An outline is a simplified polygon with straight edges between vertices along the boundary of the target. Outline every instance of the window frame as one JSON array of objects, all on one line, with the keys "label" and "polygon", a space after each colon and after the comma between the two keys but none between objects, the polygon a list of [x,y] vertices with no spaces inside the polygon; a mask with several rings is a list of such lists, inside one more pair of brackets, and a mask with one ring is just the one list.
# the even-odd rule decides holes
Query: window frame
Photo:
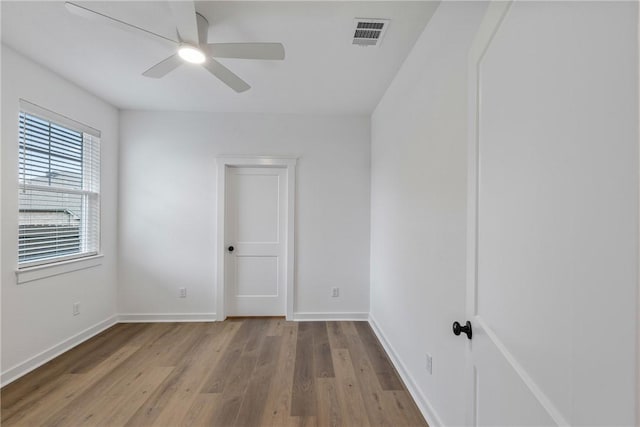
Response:
[{"label": "window frame", "polygon": [[[101,167],[102,163],[101,148],[101,131],[20,98],[18,117],[18,135],[20,135],[20,118],[21,114],[27,114],[46,121],[58,126],[81,133],[83,149],[87,143],[87,137],[97,139],[99,160],[98,164],[100,169],[97,175],[97,190],[84,188],[84,181],[86,177],[83,177],[83,189],[65,188],[61,186],[51,186],[32,184],[20,182],[22,171],[20,167],[21,161],[18,156],[18,192],[26,189],[54,193],[79,195],[88,201],[83,201],[83,212],[90,209],[88,200],[94,198],[96,212],[95,217],[97,221],[95,235],[97,240],[95,250],[89,251],[82,251],[83,237],[90,226],[87,215],[83,215],[80,225],[80,252],[65,255],[53,256],[32,260],[20,261],[19,238],[20,234],[18,230],[18,246],[16,251],[17,259],[17,273],[26,273],[50,267],[58,267],[62,266],[64,270],[73,271],[75,268],[67,268],[70,264],[80,261],[93,260],[102,258],[102,210]],[[82,170],[84,175],[87,159],[82,158]],[[18,136],[18,144],[21,145],[21,140]]]}]

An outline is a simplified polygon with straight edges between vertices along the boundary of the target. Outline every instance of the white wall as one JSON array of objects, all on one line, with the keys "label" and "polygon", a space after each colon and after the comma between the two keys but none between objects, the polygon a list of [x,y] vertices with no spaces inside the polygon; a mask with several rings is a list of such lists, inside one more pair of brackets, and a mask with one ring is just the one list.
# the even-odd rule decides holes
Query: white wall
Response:
[{"label": "white wall", "polygon": [[[367,313],[369,298],[369,183],[370,121],[367,117],[240,114],[181,113],[124,111],[121,115],[120,187],[119,301],[121,314],[215,313],[216,205],[216,155],[299,155],[297,170],[295,313]],[[330,287],[340,287],[340,298],[330,298]],[[178,298],[178,287],[187,287],[188,298]]]},{"label": "white wall", "polygon": [[[484,147],[490,151],[481,161],[484,186],[493,183],[492,206],[500,207],[483,217],[488,236],[500,236],[499,246],[526,239],[529,258],[512,253],[501,259],[500,274],[512,273],[514,296],[507,292],[496,294],[493,309],[484,316],[560,415],[572,425],[632,425],[637,396],[634,392],[638,245],[638,191],[637,4],[585,2],[516,2],[493,41],[482,69]],[[467,49],[484,7],[478,4],[442,3],[372,117],[372,166],[371,315],[439,419],[446,425],[464,424],[466,340],[451,335],[451,321],[465,319],[465,220],[467,148]],[[424,352],[433,354],[433,377],[424,370]],[[525,324],[509,330],[511,320]],[[522,221],[512,222],[514,210]]]},{"label": "white wall", "polygon": [[[439,7],[372,116],[371,265],[371,315],[397,354],[421,392],[432,405],[446,425],[464,425],[464,390],[465,342],[451,334],[451,322],[464,319],[465,295],[467,124],[467,51],[484,11],[484,4],[444,2]],[[425,352],[433,356],[433,375],[429,376],[425,368]]]},{"label": "white wall", "polygon": [[[115,108],[4,46],[1,51],[2,61],[2,142],[1,211],[2,219],[1,232],[2,346],[2,362],[3,382],[10,378],[4,373],[46,350],[100,322],[110,319],[116,314],[116,262],[118,121],[118,113]],[[101,184],[102,210],[102,249],[104,256],[102,265],[18,285],[16,280],[18,229],[18,115],[20,98],[24,99],[98,129],[102,131],[102,180]],[[72,316],[73,302],[81,302],[81,315]]]}]

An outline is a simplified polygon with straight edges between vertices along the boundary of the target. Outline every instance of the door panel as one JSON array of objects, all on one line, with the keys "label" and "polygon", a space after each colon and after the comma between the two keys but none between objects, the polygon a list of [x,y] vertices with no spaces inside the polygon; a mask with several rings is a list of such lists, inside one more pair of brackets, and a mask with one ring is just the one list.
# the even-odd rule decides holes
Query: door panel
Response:
[{"label": "door panel", "polygon": [[236,256],[236,296],[269,296],[273,297],[278,295],[278,257],[260,256]]},{"label": "door panel", "polygon": [[[530,51],[547,43],[564,44],[567,40],[550,29],[545,36],[530,23],[535,16],[545,23],[544,5],[536,4],[526,8],[514,2],[480,64],[480,84],[478,145],[479,149],[477,294],[476,314],[534,382],[530,387],[540,387],[551,401],[567,415],[571,410],[571,340],[567,338],[566,329],[556,326],[570,321],[573,291],[571,286],[573,271],[566,263],[579,262],[579,256],[570,245],[574,231],[572,218],[577,214],[572,193],[574,177],[568,172],[581,169],[570,153],[580,149],[562,126],[554,126],[559,109],[566,108],[557,93],[571,88],[571,83],[565,83],[568,61],[544,58],[544,54]],[[537,398],[531,392],[529,397],[521,399],[520,406],[532,405]],[[554,105],[539,105],[540,98],[547,97],[556,99]],[[544,80],[545,88],[537,87]],[[538,84],[528,83],[533,78]]]},{"label": "door panel", "polygon": [[[503,18],[477,65],[477,125],[474,134],[477,146],[476,217],[475,276],[469,292],[471,301],[469,317],[474,327],[474,336],[470,346],[475,410],[472,418],[476,425],[527,425],[546,426],[566,423],[560,408],[571,410],[571,342],[564,329],[556,326],[570,320],[572,271],[567,268],[572,230],[570,218],[575,214],[570,194],[571,180],[566,171],[572,166],[567,154],[574,148],[565,135],[556,138],[549,135],[565,130],[554,126],[557,105],[541,105],[539,101],[550,93],[557,94],[563,84],[566,61],[546,56],[540,49],[547,43],[567,43],[553,30],[556,19],[539,1],[525,6],[515,2],[503,10]],[[546,24],[546,32],[540,32],[541,21]]]},{"label": "door panel", "polygon": [[491,4],[488,15],[495,14],[484,30],[484,40],[472,48],[470,71],[471,105],[471,141],[470,259],[467,315],[475,330],[469,345],[470,422],[480,425],[631,425],[633,418],[633,378],[629,373],[633,365],[634,343],[628,338],[633,335],[634,311],[630,297],[636,287],[637,221],[637,138],[628,131],[637,121],[637,101],[625,86],[638,78],[625,64],[625,53],[610,47],[630,45],[628,28],[637,28],[628,16],[638,10],[621,2],[520,2]]},{"label": "door panel", "polygon": [[[225,238],[227,249],[225,264],[226,314],[232,316],[279,316],[285,314],[285,238],[287,205],[286,170],[272,167],[227,167],[226,190]],[[233,246],[233,251],[228,250],[229,246]]]},{"label": "door panel", "polygon": [[279,175],[266,174],[259,170],[253,172],[245,171],[241,173],[237,169],[233,176],[234,192],[236,199],[236,242],[278,242],[278,201]]},{"label": "door panel", "polygon": [[[474,350],[477,358],[484,362],[475,371],[476,414],[477,420],[476,425],[485,426],[550,426],[556,424],[536,399],[531,397],[531,391],[498,349],[491,341],[482,337],[475,337]],[[505,389],[509,393],[502,393]]]}]

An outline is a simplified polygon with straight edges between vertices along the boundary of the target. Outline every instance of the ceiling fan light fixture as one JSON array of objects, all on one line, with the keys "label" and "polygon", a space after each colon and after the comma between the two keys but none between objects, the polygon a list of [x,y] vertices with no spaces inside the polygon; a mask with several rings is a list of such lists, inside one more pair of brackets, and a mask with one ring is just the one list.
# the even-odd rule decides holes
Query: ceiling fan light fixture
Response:
[{"label": "ceiling fan light fixture", "polygon": [[186,44],[182,44],[178,50],[178,55],[185,61],[191,63],[198,64],[203,64],[206,60],[206,56],[201,50],[196,47]]}]

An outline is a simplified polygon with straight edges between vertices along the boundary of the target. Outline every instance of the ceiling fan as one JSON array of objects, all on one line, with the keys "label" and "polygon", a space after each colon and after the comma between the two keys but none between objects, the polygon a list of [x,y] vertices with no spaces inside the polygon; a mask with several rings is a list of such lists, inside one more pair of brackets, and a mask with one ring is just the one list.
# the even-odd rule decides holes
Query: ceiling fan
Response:
[{"label": "ceiling fan", "polygon": [[209,24],[206,18],[195,11],[194,1],[168,1],[169,5],[176,22],[177,35],[176,39],[166,37],[112,17],[72,2],[64,2],[67,9],[74,14],[160,40],[170,44],[177,51],[141,74],[151,78],[161,78],[181,65],[185,62],[199,64],[231,88],[237,92],[245,92],[251,86],[214,58],[227,58],[273,60],[283,60],[285,56],[284,47],[281,43],[208,43],[208,32]]}]

